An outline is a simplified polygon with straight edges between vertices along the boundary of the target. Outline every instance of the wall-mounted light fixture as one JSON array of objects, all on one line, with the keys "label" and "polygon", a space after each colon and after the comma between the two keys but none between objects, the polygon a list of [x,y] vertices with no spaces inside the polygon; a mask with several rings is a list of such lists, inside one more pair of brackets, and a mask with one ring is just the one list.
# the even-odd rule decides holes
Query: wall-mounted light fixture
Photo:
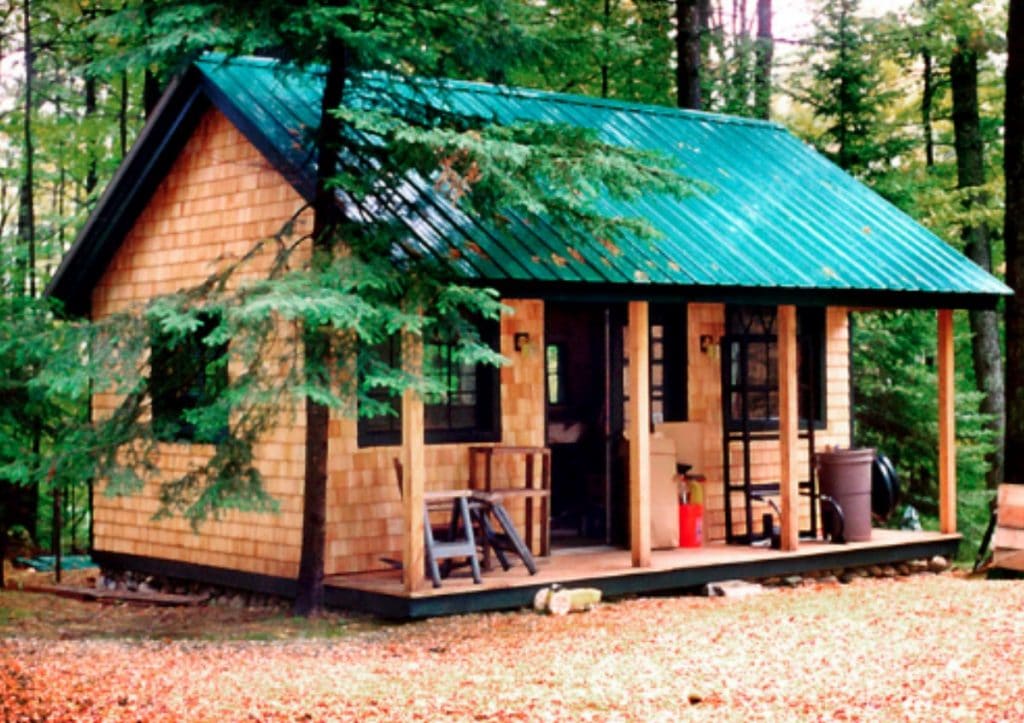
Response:
[{"label": "wall-mounted light fixture", "polygon": [[529,345],[530,339],[530,334],[526,332],[518,332],[514,334],[514,348],[516,352],[521,352]]}]

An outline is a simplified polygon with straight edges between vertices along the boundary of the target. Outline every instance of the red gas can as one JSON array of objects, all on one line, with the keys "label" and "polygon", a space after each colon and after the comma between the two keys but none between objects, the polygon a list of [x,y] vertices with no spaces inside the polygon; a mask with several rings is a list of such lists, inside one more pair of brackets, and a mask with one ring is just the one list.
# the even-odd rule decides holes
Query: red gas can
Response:
[{"label": "red gas can", "polygon": [[703,538],[702,524],[703,520],[703,508],[702,504],[687,503],[679,505],[679,517],[680,547],[701,547]]}]

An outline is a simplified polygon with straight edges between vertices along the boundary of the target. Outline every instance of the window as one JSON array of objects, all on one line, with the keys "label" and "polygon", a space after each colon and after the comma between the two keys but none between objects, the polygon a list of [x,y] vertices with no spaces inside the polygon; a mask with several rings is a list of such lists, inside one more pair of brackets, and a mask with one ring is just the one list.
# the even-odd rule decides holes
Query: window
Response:
[{"label": "window", "polygon": [[[497,441],[499,424],[497,416],[499,392],[498,369],[492,365],[468,363],[457,358],[455,341],[436,340],[424,345],[424,362],[427,373],[440,380],[445,390],[443,397],[425,405],[425,426],[427,442],[439,443],[448,442]],[[481,329],[482,340],[497,348],[497,324]]]},{"label": "window", "polygon": [[554,406],[562,405],[566,403],[565,387],[563,375],[564,371],[563,364],[564,352],[562,344],[548,344],[545,351],[547,400],[549,405]]},{"label": "window", "polygon": [[657,422],[685,421],[687,417],[687,308],[685,304],[652,304],[650,308],[650,388],[652,421]]},{"label": "window", "polygon": [[[726,335],[722,352],[728,355],[724,379],[727,421],[730,429],[742,429],[745,423],[753,430],[772,430],[778,428],[779,405],[778,390],[778,352],[775,307],[729,306],[726,312]],[[800,308],[797,312],[798,388],[798,405],[800,424],[805,428],[812,419],[816,428],[823,428],[825,417],[824,338],[825,317],[823,308]]]},{"label": "window", "polygon": [[[455,341],[437,339],[424,344],[424,361],[425,371],[441,381],[444,392],[441,398],[428,401],[425,405],[425,437],[427,443],[475,442],[497,441],[500,437],[499,369],[489,364],[470,364],[457,358]],[[358,425],[358,442],[361,447],[401,444],[400,400],[383,390],[370,393],[381,401],[394,405],[395,414],[359,418]],[[382,360],[396,368],[400,363],[400,345],[396,337],[379,350]],[[482,340],[494,349],[498,348],[498,326],[496,322],[481,323],[480,331]]]},{"label": "window", "polygon": [[[383,387],[374,387],[368,391],[368,395],[383,406],[392,408],[393,413],[364,417],[360,416],[358,423],[358,445],[363,446],[372,446],[398,444],[401,440],[400,398],[391,394]],[[376,346],[371,362],[383,364],[392,369],[398,369],[401,363],[399,338],[396,334],[388,340]]]},{"label": "window", "polygon": [[152,402],[152,420],[154,435],[162,441],[213,443],[226,432],[227,418],[199,426],[189,421],[189,413],[208,407],[227,386],[227,344],[208,344],[209,337],[218,324],[216,317],[206,316],[201,319],[201,326],[192,334],[177,340],[166,334],[153,332],[151,351],[149,389]]},{"label": "window", "polygon": [[[687,321],[687,304],[651,303],[649,309],[649,366],[650,411],[652,423],[686,421],[688,412]],[[628,328],[623,328],[623,398],[624,420],[628,420],[629,386],[628,372],[629,360],[625,351],[628,347]]]}]

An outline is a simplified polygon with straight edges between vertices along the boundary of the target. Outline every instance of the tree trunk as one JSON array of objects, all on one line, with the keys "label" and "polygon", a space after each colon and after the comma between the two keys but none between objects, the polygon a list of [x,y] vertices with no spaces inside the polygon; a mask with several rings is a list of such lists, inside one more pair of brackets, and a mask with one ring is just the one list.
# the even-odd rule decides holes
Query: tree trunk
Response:
[{"label": "tree trunk", "polygon": [[931,51],[925,47],[922,51],[923,69],[923,85],[921,105],[922,124],[925,145],[926,167],[931,168],[935,165],[934,146],[934,137],[932,116],[933,102],[935,91],[934,78]]},{"label": "tree trunk", "polygon": [[120,156],[123,160],[127,152],[128,119],[129,97],[129,84],[127,71],[122,71],[120,79],[120,91],[118,115],[118,125]]},{"label": "tree trunk", "polygon": [[[851,94],[849,89],[850,83],[845,71],[840,78],[838,91],[839,99],[836,139],[838,143],[837,164],[845,170],[850,170],[853,165],[848,142],[848,116],[851,111]],[[845,0],[841,3],[838,27],[839,42],[838,51],[838,57],[839,67],[845,69],[847,65],[849,30],[849,21],[848,6]]]},{"label": "tree trunk", "polygon": [[143,100],[143,105],[146,119],[148,119],[154,110],[162,94],[162,90],[160,82],[157,76],[147,68],[144,75]]},{"label": "tree trunk", "polygon": [[[325,561],[328,433],[329,409],[307,397],[306,406],[305,472],[301,555],[294,612],[298,615],[310,615],[323,608],[324,594],[323,584]],[[337,171],[340,122],[331,112],[341,105],[348,73],[347,52],[342,42],[335,40],[329,44],[329,64],[325,80],[317,142],[318,157],[316,195],[314,200],[313,263],[323,263],[330,255],[341,212],[336,195],[328,183]],[[322,366],[328,347],[324,333],[318,329],[306,329],[304,333],[304,357],[307,371]]]},{"label": "tree trunk", "polygon": [[1007,300],[1005,309],[1007,356],[1006,382],[1007,406],[1005,480],[1024,485],[1024,0],[1010,0],[1007,33],[1008,54],[1005,79],[1006,85],[1004,139],[1005,204],[1004,233],[1008,283],[1016,294]]},{"label": "tree trunk", "polygon": [[33,112],[34,70],[35,52],[33,46],[31,27],[31,0],[24,0],[23,5],[24,70],[23,139],[23,171],[20,194],[18,232],[19,238],[26,249],[26,261],[22,262],[23,272],[17,294],[24,294],[27,281],[29,296],[36,296],[34,201],[34,144],[32,122]]},{"label": "tree trunk", "polygon": [[757,7],[758,28],[755,49],[756,56],[754,102],[754,116],[765,120],[769,119],[772,89],[772,72],[774,49],[774,44],[772,26],[772,0],[758,0]]},{"label": "tree trunk", "polygon": [[677,61],[676,70],[677,92],[677,107],[698,110],[702,109],[701,90],[701,62],[699,0],[676,0],[676,49]]},{"label": "tree trunk", "polygon": [[[16,275],[15,294],[36,297],[36,249],[34,207],[34,156],[33,115],[35,72],[35,50],[33,44],[31,21],[31,0],[24,0],[22,7],[23,15],[24,68],[23,143],[23,170],[19,194],[18,236],[26,251],[25,260],[19,261],[20,273]],[[34,540],[37,533],[36,525],[38,498],[38,489],[36,485],[14,486],[10,506],[13,511],[7,521],[9,525],[23,525]],[[38,444],[38,425],[34,425],[32,442]]]},{"label": "tree trunk", "polygon": [[[85,90],[84,115],[87,120],[95,116],[97,105],[97,83],[95,77],[90,74],[85,79]],[[88,150],[88,164],[85,182],[86,196],[91,195],[98,183],[96,149],[94,144],[90,142]]]},{"label": "tree trunk", "polygon": [[[951,56],[950,75],[953,94],[953,117],[959,189],[975,189],[964,201],[966,209],[986,201],[980,188],[985,182],[983,147],[979,117],[977,87],[977,54],[968,48],[966,39],[958,39],[959,50]],[[980,407],[981,412],[993,418],[987,425],[997,433],[996,448],[989,457],[988,486],[994,489],[1003,479],[1002,439],[1005,416],[1002,363],[997,313],[993,310],[971,310],[970,323],[972,334],[972,351],[977,387],[984,395]],[[968,256],[984,269],[991,272],[992,267],[990,234],[986,225],[965,225],[963,232]]]},{"label": "tree trunk", "polygon": [[611,16],[611,0],[605,0],[603,10],[603,23],[602,32],[605,43],[602,49],[601,80],[601,98],[608,98],[610,87],[610,67],[608,63],[608,58],[607,37],[610,30]]}]

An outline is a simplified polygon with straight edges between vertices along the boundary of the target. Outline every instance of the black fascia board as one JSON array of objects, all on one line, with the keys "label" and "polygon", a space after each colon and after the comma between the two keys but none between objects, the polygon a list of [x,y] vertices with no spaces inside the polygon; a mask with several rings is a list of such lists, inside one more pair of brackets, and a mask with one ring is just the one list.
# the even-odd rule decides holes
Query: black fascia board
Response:
[{"label": "black fascia board", "polygon": [[151,198],[197,126],[200,118],[210,105],[199,81],[199,70],[191,68],[169,86],[136,141],[112,179],[45,290],[45,294],[63,302],[66,314],[82,316],[90,314],[91,292],[134,223]]},{"label": "black fascia board", "polygon": [[829,307],[911,309],[950,309],[993,310],[1004,296],[995,294],[857,289],[674,285],[666,284],[623,284],[570,281],[535,281],[500,279],[466,279],[462,282],[473,286],[493,287],[505,298],[535,298],[551,301],[604,302],[625,302],[633,300],[673,303],[724,303],[766,305],[787,305]]}]

